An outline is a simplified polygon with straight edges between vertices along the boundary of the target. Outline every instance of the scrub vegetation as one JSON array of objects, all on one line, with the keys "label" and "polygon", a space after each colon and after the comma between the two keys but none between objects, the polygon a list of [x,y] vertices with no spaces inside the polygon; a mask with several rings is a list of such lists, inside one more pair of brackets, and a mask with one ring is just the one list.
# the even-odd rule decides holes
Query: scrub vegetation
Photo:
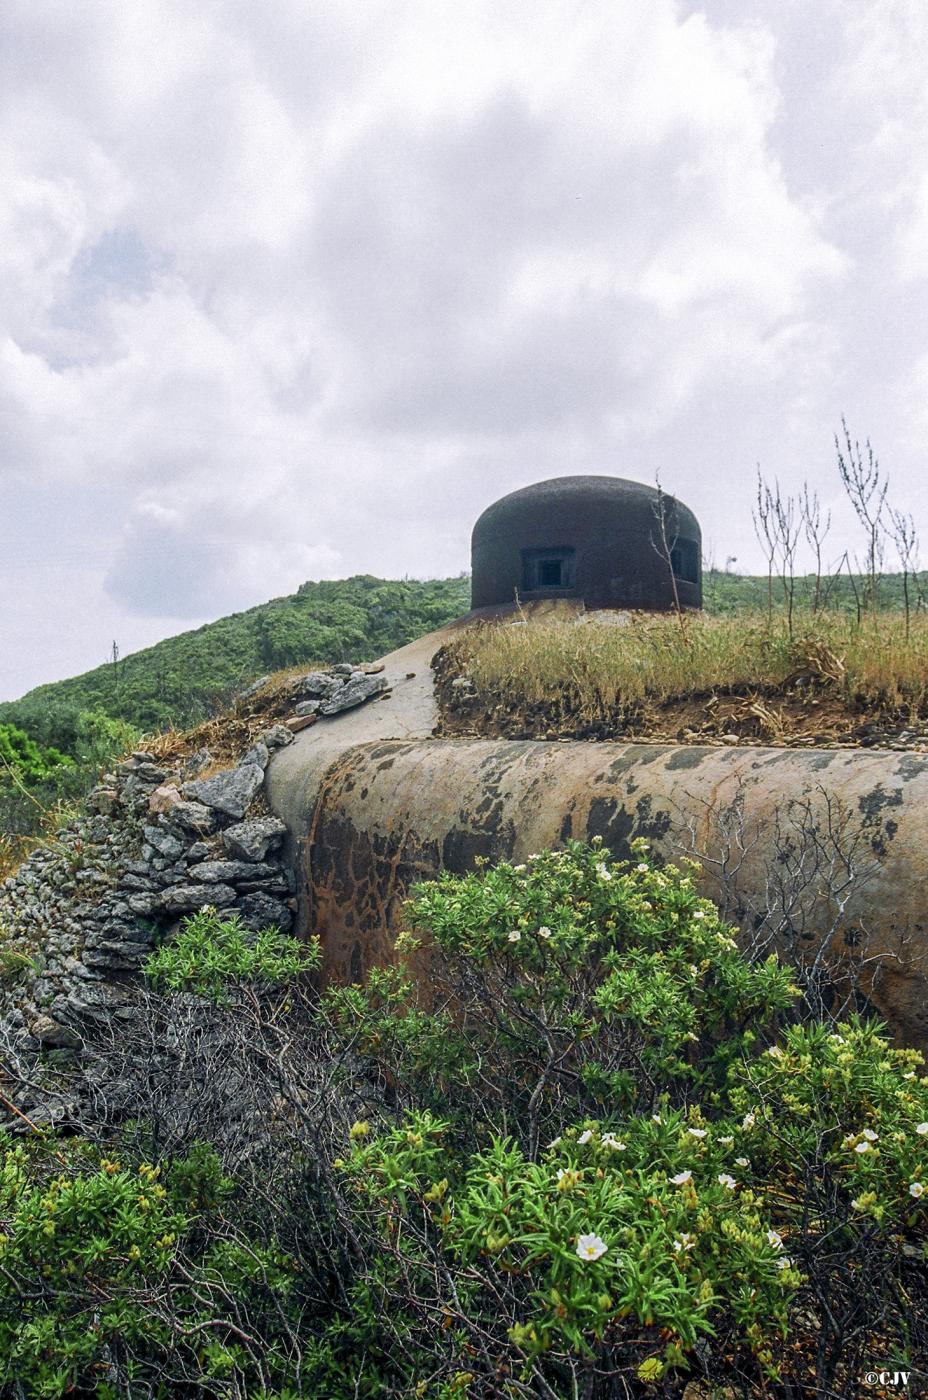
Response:
[{"label": "scrub vegetation", "polygon": [[249,945],[238,924],[206,910],[152,956],[150,990],[104,1056],[108,1071],[127,1088],[125,1116],[75,1126],[68,1139],[34,1130],[0,1148],[0,1394],[21,1400],[63,1396],[363,1397],[576,1400],[665,1397],[852,1395],[864,1370],[913,1371],[928,1347],[928,1080],[917,1052],[891,1048],[878,1025],[853,1014],[839,1023],[803,1014],[801,976],[771,959],[747,960],[711,902],[698,896],[694,864],[657,865],[642,842],[620,863],[596,841],[416,887],[393,967],[319,996],[312,975],[320,953],[266,931]]}]

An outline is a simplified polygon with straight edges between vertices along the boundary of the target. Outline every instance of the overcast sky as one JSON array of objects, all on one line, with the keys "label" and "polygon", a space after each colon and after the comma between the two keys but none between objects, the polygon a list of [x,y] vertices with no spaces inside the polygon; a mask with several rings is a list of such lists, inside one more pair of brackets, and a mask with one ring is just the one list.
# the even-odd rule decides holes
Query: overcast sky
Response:
[{"label": "overcast sky", "polygon": [[837,504],[836,554],[851,540],[851,524],[837,503],[833,438],[843,412],[856,436],[870,436],[897,496],[928,536],[928,3],[918,0],[414,0],[80,0],[4,0],[0,17],[0,552],[0,699],[102,662],[115,638],[122,652],[289,591],[309,577],[451,575],[468,567],[471,523],[497,496],[545,476],[597,472],[661,481],[696,510],[715,561],[760,567],[750,516],[756,462],[793,489],[806,477]]}]

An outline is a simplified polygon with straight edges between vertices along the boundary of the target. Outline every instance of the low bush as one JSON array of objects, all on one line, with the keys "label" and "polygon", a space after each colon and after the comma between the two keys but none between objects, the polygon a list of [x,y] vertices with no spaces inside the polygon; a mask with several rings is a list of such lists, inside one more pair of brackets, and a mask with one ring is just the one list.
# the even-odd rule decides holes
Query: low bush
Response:
[{"label": "low bush", "polygon": [[157,985],[106,1058],[118,1083],[136,1077],[123,1124],[110,1123],[106,1144],[67,1147],[64,1172],[41,1143],[27,1171],[23,1147],[10,1147],[0,1226],[7,1241],[0,1318],[23,1369],[9,1366],[5,1393],[22,1399],[63,1393],[291,1397],[591,1400],[680,1395],[694,1376],[732,1396],[851,1395],[873,1365],[913,1371],[928,1342],[928,1079],[916,1052],[890,1046],[880,1025],[857,1018],[827,1026],[797,1018],[798,994],[784,966],[746,961],[687,865],[657,867],[640,843],[631,862],[614,862],[598,843],[563,849],[415,888],[394,966],[318,998],[302,971],[319,957],[272,932],[256,937],[214,911],[196,916],[149,964]]}]

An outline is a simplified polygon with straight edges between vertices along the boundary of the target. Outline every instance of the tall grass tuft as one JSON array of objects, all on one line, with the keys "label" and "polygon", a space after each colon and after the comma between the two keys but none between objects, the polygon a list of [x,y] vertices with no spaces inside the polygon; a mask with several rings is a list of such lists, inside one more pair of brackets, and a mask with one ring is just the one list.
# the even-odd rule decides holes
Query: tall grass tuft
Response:
[{"label": "tall grass tuft", "polygon": [[594,717],[610,706],[729,692],[780,692],[799,681],[823,683],[850,705],[896,709],[912,716],[928,714],[928,616],[915,616],[906,635],[906,620],[898,614],[878,614],[858,623],[842,613],[795,620],[791,638],[786,624],[758,611],[726,616],[690,615],[683,638],[678,619],[670,615],[631,615],[623,622],[530,620],[520,625],[480,625],[469,630],[455,645],[458,663],[471,677],[478,691],[526,703],[567,702],[581,718]]}]

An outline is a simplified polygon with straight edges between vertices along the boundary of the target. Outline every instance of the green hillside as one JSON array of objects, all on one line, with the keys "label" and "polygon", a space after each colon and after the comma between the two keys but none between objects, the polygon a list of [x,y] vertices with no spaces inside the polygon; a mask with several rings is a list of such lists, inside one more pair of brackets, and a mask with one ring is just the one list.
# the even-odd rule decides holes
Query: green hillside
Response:
[{"label": "green hillside", "polygon": [[89,712],[124,720],[140,732],[196,723],[222,707],[234,693],[262,674],[305,662],[361,661],[375,658],[461,615],[469,609],[469,583],[466,577],[424,581],[384,581],[367,575],[342,580],[304,583],[293,595],[282,597],[174,637],[79,676],[40,686],[19,700],[0,705],[0,722],[19,726],[37,742],[72,753],[79,714]]},{"label": "green hillside", "polygon": [[[0,723],[18,725],[37,743],[74,753],[79,715],[89,712],[125,722],[141,733],[197,723],[223,707],[233,694],[257,677],[282,668],[315,661],[368,660],[385,653],[465,613],[469,607],[468,577],[421,581],[388,581],[364,575],[344,580],[304,583],[295,593],[226,617],[75,677],[40,686],[17,701],[0,704]],[[704,576],[705,608],[714,615],[756,610],[767,605],[767,578],[707,570]],[[829,607],[853,610],[855,586],[862,593],[863,581],[844,576],[829,583]],[[899,575],[882,578],[880,605],[891,609],[902,605],[902,589]],[[794,581],[798,608],[813,595],[813,579],[801,576]],[[928,580],[924,576],[910,583],[913,602]],[[774,608],[782,607],[782,585],[774,579]]]}]

